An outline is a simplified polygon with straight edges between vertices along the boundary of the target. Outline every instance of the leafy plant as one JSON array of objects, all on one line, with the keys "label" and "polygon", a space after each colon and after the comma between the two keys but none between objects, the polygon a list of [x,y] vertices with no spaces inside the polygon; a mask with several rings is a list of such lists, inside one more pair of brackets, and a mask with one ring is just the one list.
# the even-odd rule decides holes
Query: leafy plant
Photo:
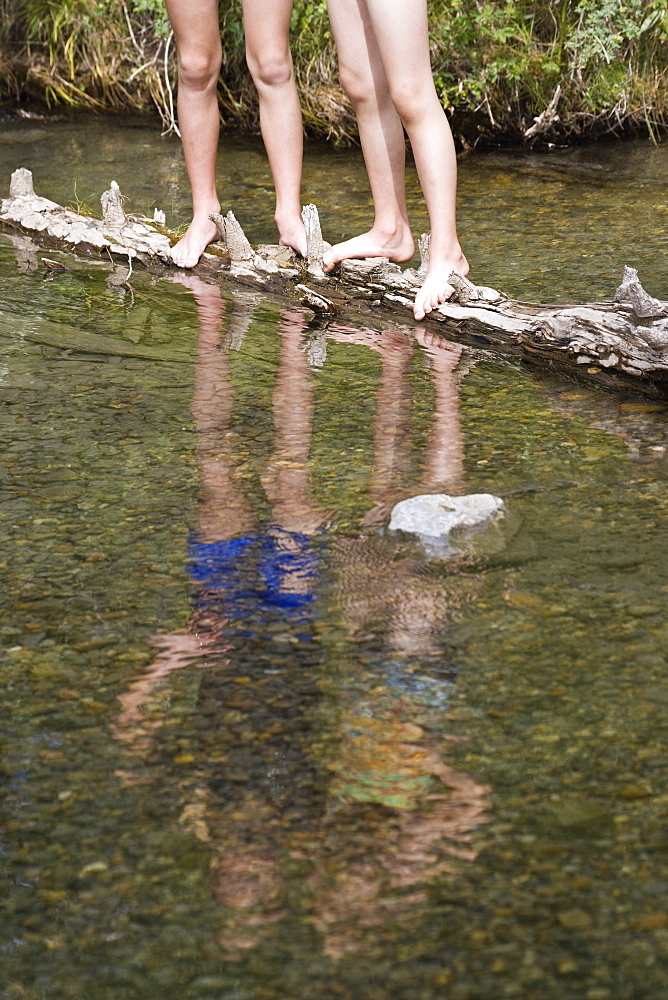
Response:
[{"label": "leafy plant", "polygon": [[[606,128],[641,127],[651,132],[668,119],[668,0],[429,0],[432,64],[437,91],[463,141],[502,137],[517,141],[558,94],[558,117],[551,127],[562,136],[596,132]],[[0,0],[0,99],[20,94],[95,108],[147,109],[154,105],[169,124],[176,77],[176,54],[163,0]],[[356,126],[352,111],[338,83],[336,55],[324,0],[295,0],[291,24],[291,45],[307,130],[339,139],[354,138]],[[224,57],[219,92],[223,119],[254,129],[258,127],[257,96],[246,66],[243,28],[239,0],[220,0],[219,8]]]}]

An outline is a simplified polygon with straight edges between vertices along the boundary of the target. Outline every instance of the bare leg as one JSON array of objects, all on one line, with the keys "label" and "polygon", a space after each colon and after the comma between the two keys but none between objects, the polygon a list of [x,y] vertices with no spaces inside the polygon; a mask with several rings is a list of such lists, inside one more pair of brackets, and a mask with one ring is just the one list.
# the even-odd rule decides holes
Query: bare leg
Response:
[{"label": "bare leg", "polygon": [[167,11],[176,37],[179,74],[177,108],[185,158],[192,191],[193,219],[185,235],[172,249],[172,258],[179,267],[193,267],[199,260],[207,245],[218,238],[216,227],[209,218],[209,213],[221,211],[216,191],[216,160],[219,131],[219,115],[216,91],[222,56],[218,16],[217,0],[166,0]]},{"label": "bare leg", "polygon": [[406,207],[404,174],[405,164],[405,139],[402,125],[391,99],[389,87],[364,0],[333,0],[329,5],[330,19],[337,46],[341,81],[355,109],[375,210],[374,223],[370,231],[331,248],[325,255],[325,270],[331,270],[337,262],[352,257],[385,256],[396,262],[411,259],[414,249]]},{"label": "bare leg", "polygon": [[261,130],[270,163],[276,194],[275,220],[278,228],[281,244],[291,247],[306,256],[306,238],[301,215],[301,180],[303,149],[301,109],[294,78],[292,59],[289,47],[289,30],[293,1],[287,0],[242,0],[247,62],[259,96]]},{"label": "bare leg", "polygon": [[[377,213],[391,212],[393,201],[386,184],[391,176],[395,205],[403,205],[402,215],[408,225],[404,201],[396,193],[403,190],[403,159],[399,170],[398,133],[387,110],[387,94],[394,113],[408,133],[430,218],[431,228],[430,266],[423,285],[416,295],[414,314],[418,320],[454,293],[447,279],[452,271],[466,276],[469,268],[457,238],[455,208],[456,186],[456,157],[450,129],[434,87],[429,55],[426,0],[393,0],[390,12],[385,0],[338,0],[331,4],[330,17],[341,60],[341,79],[358,114],[361,138]],[[333,248],[325,258],[326,267],[347,256],[386,255],[396,260],[408,259],[377,248],[365,236]],[[379,138],[378,123],[384,140]]]},{"label": "bare leg", "polygon": [[447,280],[452,270],[465,276],[468,272],[468,264],[459,244],[456,227],[456,190],[457,168],[455,151],[451,131],[435,90],[429,56],[427,9],[425,0],[393,0],[390,17],[385,0],[359,0],[366,4],[378,48],[389,84],[392,101],[409,136],[431,223],[430,263],[424,283],[416,295],[414,314],[418,320],[452,295],[453,291]]}]

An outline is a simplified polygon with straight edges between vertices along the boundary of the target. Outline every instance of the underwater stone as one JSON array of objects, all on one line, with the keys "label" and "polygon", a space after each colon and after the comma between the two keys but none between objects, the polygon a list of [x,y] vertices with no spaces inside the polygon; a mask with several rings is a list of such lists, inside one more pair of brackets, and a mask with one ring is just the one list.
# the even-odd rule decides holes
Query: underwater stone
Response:
[{"label": "underwater stone", "polygon": [[472,528],[503,512],[504,504],[500,498],[489,494],[474,494],[462,496],[453,496],[445,494],[430,494],[417,496],[397,503],[393,508],[389,526],[390,530],[399,530],[418,535],[423,541],[438,540],[445,542],[452,531],[457,528]]}]

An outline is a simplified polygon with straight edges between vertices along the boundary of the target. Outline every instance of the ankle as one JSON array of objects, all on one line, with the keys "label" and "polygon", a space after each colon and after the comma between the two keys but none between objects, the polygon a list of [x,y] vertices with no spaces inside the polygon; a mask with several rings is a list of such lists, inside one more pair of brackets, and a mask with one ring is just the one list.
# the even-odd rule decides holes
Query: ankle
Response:
[{"label": "ankle", "polygon": [[288,231],[293,231],[304,227],[301,210],[286,211],[277,209],[274,215],[274,221],[279,232]]},{"label": "ankle", "polygon": [[465,259],[461,246],[456,236],[454,239],[439,241],[434,241],[433,235],[430,240],[429,249],[430,260],[432,260],[436,263],[445,263],[455,261],[461,259]]},{"label": "ankle", "polygon": [[197,207],[193,207],[193,220],[207,220],[211,213],[220,213],[221,209],[220,203],[217,199],[213,199],[210,201],[198,203]]},{"label": "ankle", "polygon": [[378,222],[374,222],[371,232],[380,241],[391,245],[412,237],[409,224],[403,219],[400,218],[394,221]]}]

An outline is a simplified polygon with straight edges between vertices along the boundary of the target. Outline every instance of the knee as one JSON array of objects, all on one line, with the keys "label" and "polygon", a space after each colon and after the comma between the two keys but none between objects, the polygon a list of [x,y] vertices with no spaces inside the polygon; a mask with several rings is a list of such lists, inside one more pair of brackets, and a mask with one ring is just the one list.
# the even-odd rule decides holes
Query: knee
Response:
[{"label": "knee", "polygon": [[293,65],[289,50],[264,51],[260,54],[247,48],[246,59],[251,75],[258,90],[283,86],[291,81],[293,77]]},{"label": "knee", "polygon": [[356,108],[375,97],[375,87],[373,79],[370,74],[366,74],[353,66],[339,63],[339,76],[341,84],[352,105]]},{"label": "knee", "polygon": [[216,87],[219,76],[222,58],[222,50],[218,47],[212,47],[211,50],[191,50],[179,51],[178,58],[179,82],[180,86],[193,90],[202,91]]},{"label": "knee", "polygon": [[414,123],[425,121],[429,112],[434,111],[432,106],[434,101],[440,106],[435,92],[426,94],[414,86],[394,81],[390,86],[390,96],[396,110],[404,125],[408,128]]}]

